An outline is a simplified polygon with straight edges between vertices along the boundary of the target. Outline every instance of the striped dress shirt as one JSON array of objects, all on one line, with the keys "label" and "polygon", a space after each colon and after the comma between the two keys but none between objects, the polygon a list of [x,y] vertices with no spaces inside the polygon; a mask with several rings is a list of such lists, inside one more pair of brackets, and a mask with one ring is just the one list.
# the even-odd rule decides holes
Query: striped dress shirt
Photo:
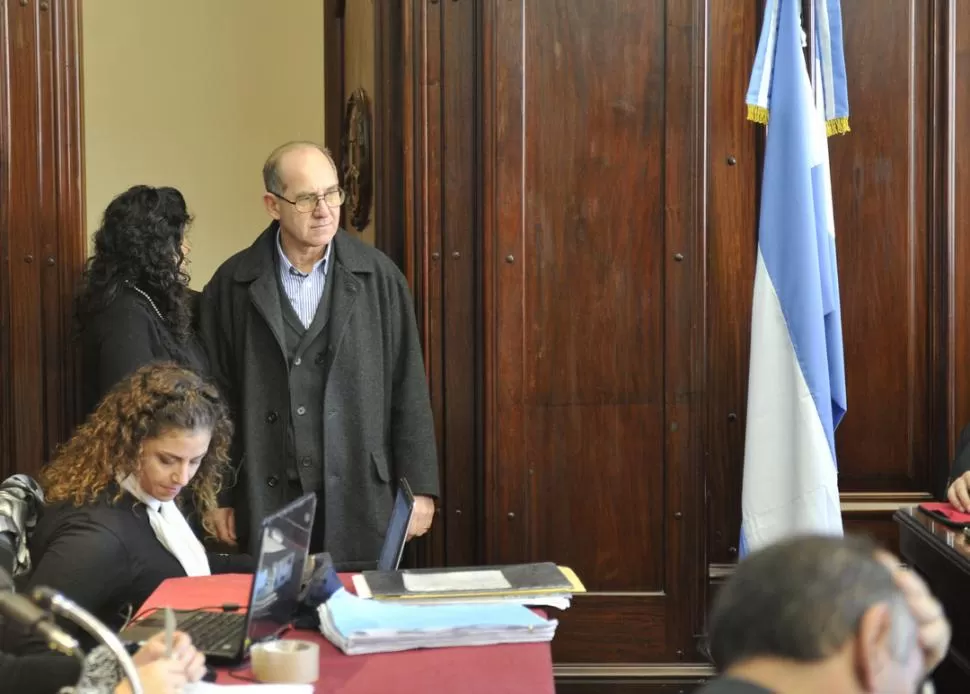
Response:
[{"label": "striped dress shirt", "polygon": [[279,267],[282,286],[294,310],[305,328],[309,328],[313,320],[324,290],[332,244],[328,244],[323,258],[315,264],[309,273],[303,273],[293,266],[283,251],[278,231],[277,238],[277,245],[280,262]]}]

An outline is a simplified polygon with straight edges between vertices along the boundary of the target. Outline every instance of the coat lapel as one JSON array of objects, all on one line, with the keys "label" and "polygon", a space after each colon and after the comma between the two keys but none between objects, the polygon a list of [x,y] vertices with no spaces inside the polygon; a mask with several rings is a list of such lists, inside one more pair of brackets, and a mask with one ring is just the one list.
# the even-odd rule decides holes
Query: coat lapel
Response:
[{"label": "coat lapel", "polygon": [[234,275],[235,282],[249,283],[248,291],[251,301],[266,323],[276,340],[285,359],[287,354],[279,289],[277,284],[276,237],[279,229],[278,222],[273,221],[248,250]]},{"label": "coat lapel", "polygon": [[335,263],[333,270],[333,290],[329,324],[329,343],[331,347],[331,359],[338,349],[344,335],[362,284],[360,280],[340,263]]},{"label": "coat lapel", "polygon": [[279,291],[273,271],[264,272],[250,285],[249,292],[251,300],[268,325],[276,340],[283,355],[287,354],[285,343],[283,320]]}]

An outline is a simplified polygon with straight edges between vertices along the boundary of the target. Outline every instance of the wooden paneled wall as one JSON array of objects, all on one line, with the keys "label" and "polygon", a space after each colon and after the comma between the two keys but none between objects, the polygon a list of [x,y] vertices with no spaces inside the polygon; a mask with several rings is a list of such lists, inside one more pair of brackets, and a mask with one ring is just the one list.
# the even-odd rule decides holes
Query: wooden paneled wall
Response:
[{"label": "wooden paneled wall", "polygon": [[73,297],[85,253],[81,153],[78,3],[73,0],[8,0],[0,3],[0,477],[17,472],[35,473],[47,459],[54,446],[63,441],[74,424],[75,411],[75,358],[71,341]]},{"label": "wooden paneled wall", "polygon": [[[411,277],[423,323],[446,492],[428,560],[455,564],[552,559],[575,567],[592,591],[565,613],[553,648],[562,691],[683,689],[704,675],[702,648],[707,600],[737,558],[752,293],[764,130],[745,120],[744,96],[760,29],[761,0],[680,0],[408,0],[401,15],[404,247],[398,258]],[[850,409],[837,436],[845,526],[896,547],[891,511],[941,492],[957,431],[970,420],[970,328],[966,272],[970,146],[957,136],[970,108],[970,36],[953,0],[842,0],[853,132],[830,140]]]}]

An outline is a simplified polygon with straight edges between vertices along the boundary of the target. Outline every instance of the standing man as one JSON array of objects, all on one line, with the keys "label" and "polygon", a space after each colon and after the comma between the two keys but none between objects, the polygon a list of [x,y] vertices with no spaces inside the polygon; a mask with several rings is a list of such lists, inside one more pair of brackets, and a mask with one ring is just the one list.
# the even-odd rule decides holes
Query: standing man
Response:
[{"label": "standing man", "polygon": [[235,473],[228,481],[213,519],[219,540],[254,550],[261,519],[306,492],[317,492],[318,504],[310,551],[327,550],[342,568],[372,565],[378,559],[400,477],[407,479],[417,499],[410,534],[415,537],[429,531],[439,485],[432,414],[412,299],[404,276],[387,256],[339,228],[340,207],[345,198],[329,151],[309,142],[290,142],[272,151],[263,168],[265,209],[273,221],[251,246],[225,261],[204,290],[200,309],[202,332],[215,375],[233,409],[236,428],[232,463]]}]

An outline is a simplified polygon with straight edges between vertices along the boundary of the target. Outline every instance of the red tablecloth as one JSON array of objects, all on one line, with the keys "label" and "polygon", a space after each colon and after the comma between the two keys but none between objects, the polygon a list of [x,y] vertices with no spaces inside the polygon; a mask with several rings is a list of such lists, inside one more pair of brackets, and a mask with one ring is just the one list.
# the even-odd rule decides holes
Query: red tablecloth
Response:
[{"label": "red tablecloth", "polygon": [[[346,656],[316,631],[289,631],[282,638],[297,638],[319,642],[321,652],[320,677],[315,686],[315,692],[331,694],[429,694],[554,694],[550,645],[546,643],[501,645],[421,650],[382,654]],[[252,576],[233,574],[207,577],[168,579],[156,590],[141,609],[168,606],[176,609],[189,609],[232,602],[245,606],[248,601]],[[245,683],[225,670],[220,670],[218,682],[228,684]],[[246,667],[232,671],[239,676],[249,678],[251,673]],[[344,585],[350,588],[350,575],[341,575]]]}]

